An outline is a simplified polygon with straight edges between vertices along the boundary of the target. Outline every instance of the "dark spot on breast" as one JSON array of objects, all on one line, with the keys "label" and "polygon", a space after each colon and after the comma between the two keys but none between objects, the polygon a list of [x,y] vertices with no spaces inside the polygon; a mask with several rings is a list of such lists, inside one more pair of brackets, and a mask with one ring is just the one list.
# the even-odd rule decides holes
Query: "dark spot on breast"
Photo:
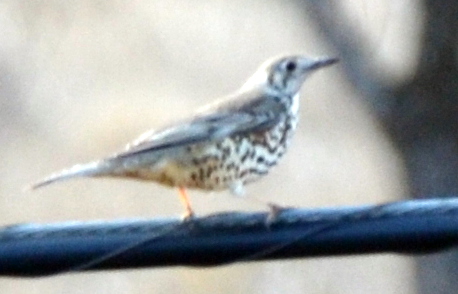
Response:
[{"label": "dark spot on breast", "polygon": [[249,149],[242,155],[241,160],[241,162],[244,163],[249,155],[250,151]]},{"label": "dark spot on breast", "polygon": [[222,161],[224,161],[229,157],[231,152],[231,148],[230,147],[226,147],[222,149]]},{"label": "dark spot on breast", "polygon": [[250,134],[250,138],[253,143],[262,144],[265,142],[266,136],[266,132],[258,132]]},{"label": "dark spot on breast", "polygon": [[210,177],[212,172],[213,172],[213,168],[211,165],[209,168],[208,166],[206,173],[206,177],[209,178]]},{"label": "dark spot on breast", "polygon": [[268,171],[266,170],[261,170],[253,168],[251,168],[250,170],[249,168],[249,173],[257,174],[260,175],[264,175],[268,173]]},{"label": "dark spot on breast", "polygon": [[255,149],[253,149],[250,154],[250,158],[253,159],[257,156],[256,155]]},{"label": "dark spot on breast", "polygon": [[235,168],[235,163],[231,162],[233,163],[228,164],[226,167],[226,171],[230,171],[230,170]]},{"label": "dark spot on breast", "polygon": [[223,154],[228,155],[230,155],[231,149],[230,147],[227,147],[222,149]]},{"label": "dark spot on breast", "polygon": [[291,124],[289,123],[285,126],[285,130],[283,131],[282,132],[282,136],[279,142],[280,145],[284,145],[287,138],[287,133],[289,132],[291,128]]},{"label": "dark spot on breast", "polygon": [[257,159],[257,163],[263,163],[265,160],[266,159],[262,156],[259,156]]},{"label": "dark spot on breast", "polygon": [[192,181],[194,181],[194,183],[197,179],[197,174],[196,173],[192,173],[191,176]]},{"label": "dark spot on breast", "polygon": [[199,168],[199,180],[203,182],[204,180],[204,170],[203,168]]}]

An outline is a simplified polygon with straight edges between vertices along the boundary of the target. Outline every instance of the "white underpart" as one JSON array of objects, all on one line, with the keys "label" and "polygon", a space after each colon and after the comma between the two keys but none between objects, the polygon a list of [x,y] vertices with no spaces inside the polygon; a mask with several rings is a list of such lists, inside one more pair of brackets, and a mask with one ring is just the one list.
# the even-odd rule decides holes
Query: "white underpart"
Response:
[{"label": "white underpart", "polygon": [[298,92],[297,94],[295,94],[292,98],[291,112],[294,114],[297,114],[299,109],[299,100],[300,96]]},{"label": "white underpart", "polygon": [[229,188],[232,194],[239,197],[244,196],[245,192],[244,186],[242,182],[240,181],[235,181],[231,183],[230,182]]}]

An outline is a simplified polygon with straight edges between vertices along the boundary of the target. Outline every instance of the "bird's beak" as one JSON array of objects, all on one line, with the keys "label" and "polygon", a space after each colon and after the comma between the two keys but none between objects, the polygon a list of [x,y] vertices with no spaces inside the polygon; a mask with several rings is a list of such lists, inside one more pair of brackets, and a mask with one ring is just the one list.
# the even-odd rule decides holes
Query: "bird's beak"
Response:
[{"label": "bird's beak", "polygon": [[331,65],[336,63],[340,60],[338,58],[332,57],[324,57],[315,60],[309,65],[308,70],[313,70]]}]

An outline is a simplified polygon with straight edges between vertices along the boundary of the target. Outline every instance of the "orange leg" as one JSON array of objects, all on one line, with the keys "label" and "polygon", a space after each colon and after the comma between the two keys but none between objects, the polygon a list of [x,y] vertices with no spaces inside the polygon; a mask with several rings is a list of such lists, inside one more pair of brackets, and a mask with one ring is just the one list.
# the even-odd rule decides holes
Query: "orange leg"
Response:
[{"label": "orange leg", "polygon": [[184,219],[185,220],[187,220],[193,217],[194,215],[189,199],[186,189],[183,187],[179,187],[179,193],[180,199],[184,205],[186,210],[185,212]]}]

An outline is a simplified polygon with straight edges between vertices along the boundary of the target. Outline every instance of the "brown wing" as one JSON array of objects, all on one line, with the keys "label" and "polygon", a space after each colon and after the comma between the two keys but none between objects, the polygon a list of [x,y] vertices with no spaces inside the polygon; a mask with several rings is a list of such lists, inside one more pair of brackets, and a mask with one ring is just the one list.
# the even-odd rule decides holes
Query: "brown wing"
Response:
[{"label": "brown wing", "polygon": [[255,95],[251,92],[252,96],[247,93],[243,95],[248,95],[255,98],[245,99],[241,93],[236,101],[232,96],[209,107],[204,111],[199,113],[191,119],[179,122],[157,131],[151,132],[141,136],[139,140],[128,146],[127,150],[114,156],[122,159],[123,158],[138,154],[157,151],[172,148],[177,148],[201,142],[222,139],[228,136],[249,132],[265,130],[277,123],[284,111],[284,107],[276,97]]}]

